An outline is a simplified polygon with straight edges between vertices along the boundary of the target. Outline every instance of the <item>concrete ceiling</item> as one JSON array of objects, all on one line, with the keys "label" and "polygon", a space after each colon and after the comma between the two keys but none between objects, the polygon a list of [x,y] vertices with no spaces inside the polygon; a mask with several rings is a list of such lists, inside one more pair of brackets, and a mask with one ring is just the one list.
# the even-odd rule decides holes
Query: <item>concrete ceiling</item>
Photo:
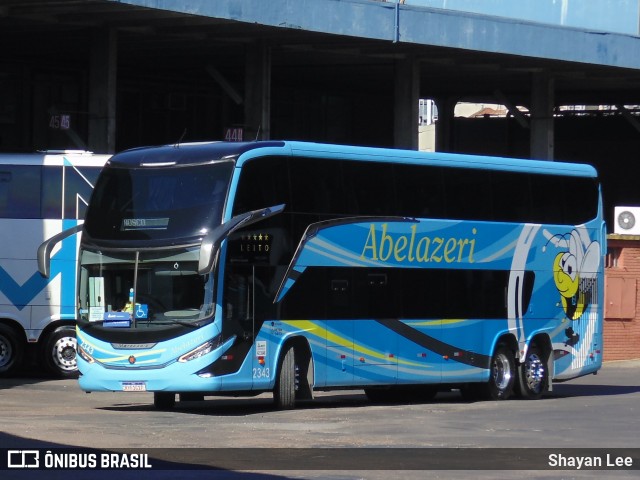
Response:
[{"label": "concrete ceiling", "polygon": [[381,84],[391,84],[394,60],[410,56],[419,60],[421,76],[420,96],[500,103],[494,94],[502,95],[514,104],[528,105],[532,75],[543,74],[555,77],[556,104],[640,104],[640,70],[507,54],[314,32],[289,26],[271,26],[162,10],[105,0],[0,0],[0,61],[39,62],[44,65],[86,63],[90,36],[111,27],[118,32],[118,56],[120,69],[146,70],[152,75],[180,76],[212,64],[232,77],[244,69],[244,53],[246,46],[261,41],[272,48],[273,76],[283,82],[306,82],[309,86],[344,85],[375,93]]}]

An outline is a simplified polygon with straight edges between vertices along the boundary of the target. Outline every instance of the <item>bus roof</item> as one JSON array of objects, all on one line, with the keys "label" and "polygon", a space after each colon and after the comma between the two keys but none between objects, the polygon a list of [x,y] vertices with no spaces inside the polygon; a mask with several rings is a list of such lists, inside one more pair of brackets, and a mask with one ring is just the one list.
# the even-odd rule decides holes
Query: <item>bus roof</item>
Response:
[{"label": "bus roof", "polygon": [[239,167],[245,162],[255,158],[274,155],[294,157],[320,158],[328,160],[348,160],[372,162],[402,163],[407,164],[509,171],[556,175],[591,177],[596,178],[597,173],[594,167],[585,164],[561,162],[434,152],[424,152],[385,148],[338,145],[295,141],[259,141],[255,142],[220,142],[190,143],[152,147],[145,147],[125,151],[114,156],[111,162],[114,166],[119,165],[128,167],[162,165],[179,165],[203,163],[226,159],[235,159]]},{"label": "bus roof", "polygon": [[418,164],[447,167],[486,169],[495,170],[514,171],[558,175],[597,177],[597,172],[595,168],[586,164],[499,157],[437,152],[425,152],[395,149],[364,147],[356,147],[299,142],[287,142],[294,156],[333,158],[368,161],[393,162],[397,163]]}]

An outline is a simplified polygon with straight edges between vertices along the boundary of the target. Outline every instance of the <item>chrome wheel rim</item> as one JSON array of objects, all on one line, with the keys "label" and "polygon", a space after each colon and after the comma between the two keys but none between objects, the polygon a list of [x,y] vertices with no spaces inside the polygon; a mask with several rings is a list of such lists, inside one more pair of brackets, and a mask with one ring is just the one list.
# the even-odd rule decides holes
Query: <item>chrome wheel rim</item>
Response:
[{"label": "chrome wheel rim", "polygon": [[525,365],[525,381],[528,388],[534,393],[538,393],[542,390],[545,373],[545,367],[540,357],[535,353],[533,353],[528,355]]},{"label": "chrome wheel rim", "polygon": [[509,361],[504,354],[502,354],[497,356],[494,360],[493,365],[493,372],[492,372],[495,385],[497,386],[499,390],[506,390],[511,381],[513,373],[511,369]]},{"label": "chrome wheel rim", "polygon": [[77,369],[76,354],[77,341],[75,337],[71,336],[66,336],[56,340],[52,353],[55,365],[63,371],[68,372],[74,371]]}]

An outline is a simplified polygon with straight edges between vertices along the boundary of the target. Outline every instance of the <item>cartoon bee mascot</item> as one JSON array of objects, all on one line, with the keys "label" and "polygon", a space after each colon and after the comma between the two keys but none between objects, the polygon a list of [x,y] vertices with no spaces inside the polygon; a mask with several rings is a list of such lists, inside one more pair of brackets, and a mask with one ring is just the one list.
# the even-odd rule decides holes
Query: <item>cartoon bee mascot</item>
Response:
[{"label": "cartoon bee mascot", "polygon": [[[567,318],[572,321],[579,320],[588,307],[596,293],[596,278],[600,260],[600,247],[597,241],[591,241],[584,227],[581,231],[574,229],[570,234],[548,236],[550,242],[557,247],[566,250],[555,255],[553,266],[553,274],[555,285],[561,297],[562,306]],[[568,339],[566,344],[573,346],[579,341],[579,335],[574,332],[573,328],[569,327],[565,331]]]}]

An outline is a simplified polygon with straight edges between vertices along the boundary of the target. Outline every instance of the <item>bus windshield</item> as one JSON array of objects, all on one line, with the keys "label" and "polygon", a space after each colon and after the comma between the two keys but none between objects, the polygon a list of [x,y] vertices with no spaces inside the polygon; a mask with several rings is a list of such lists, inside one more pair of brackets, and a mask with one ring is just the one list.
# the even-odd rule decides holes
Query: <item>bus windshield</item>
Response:
[{"label": "bus windshield", "polygon": [[133,168],[106,168],[96,186],[83,231],[91,237],[104,240],[133,241],[144,242],[183,239],[203,236],[212,228],[220,224],[233,166],[233,162],[220,162],[213,165],[195,165],[176,168],[147,167]]},{"label": "bus windshield", "polygon": [[143,328],[173,324],[186,324],[201,325],[202,321],[212,318],[214,312],[213,285],[213,275],[201,275],[197,274],[199,247],[137,252],[98,251],[83,249],[80,258],[79,312],[80,322],[96,322],[105,326]]}]

